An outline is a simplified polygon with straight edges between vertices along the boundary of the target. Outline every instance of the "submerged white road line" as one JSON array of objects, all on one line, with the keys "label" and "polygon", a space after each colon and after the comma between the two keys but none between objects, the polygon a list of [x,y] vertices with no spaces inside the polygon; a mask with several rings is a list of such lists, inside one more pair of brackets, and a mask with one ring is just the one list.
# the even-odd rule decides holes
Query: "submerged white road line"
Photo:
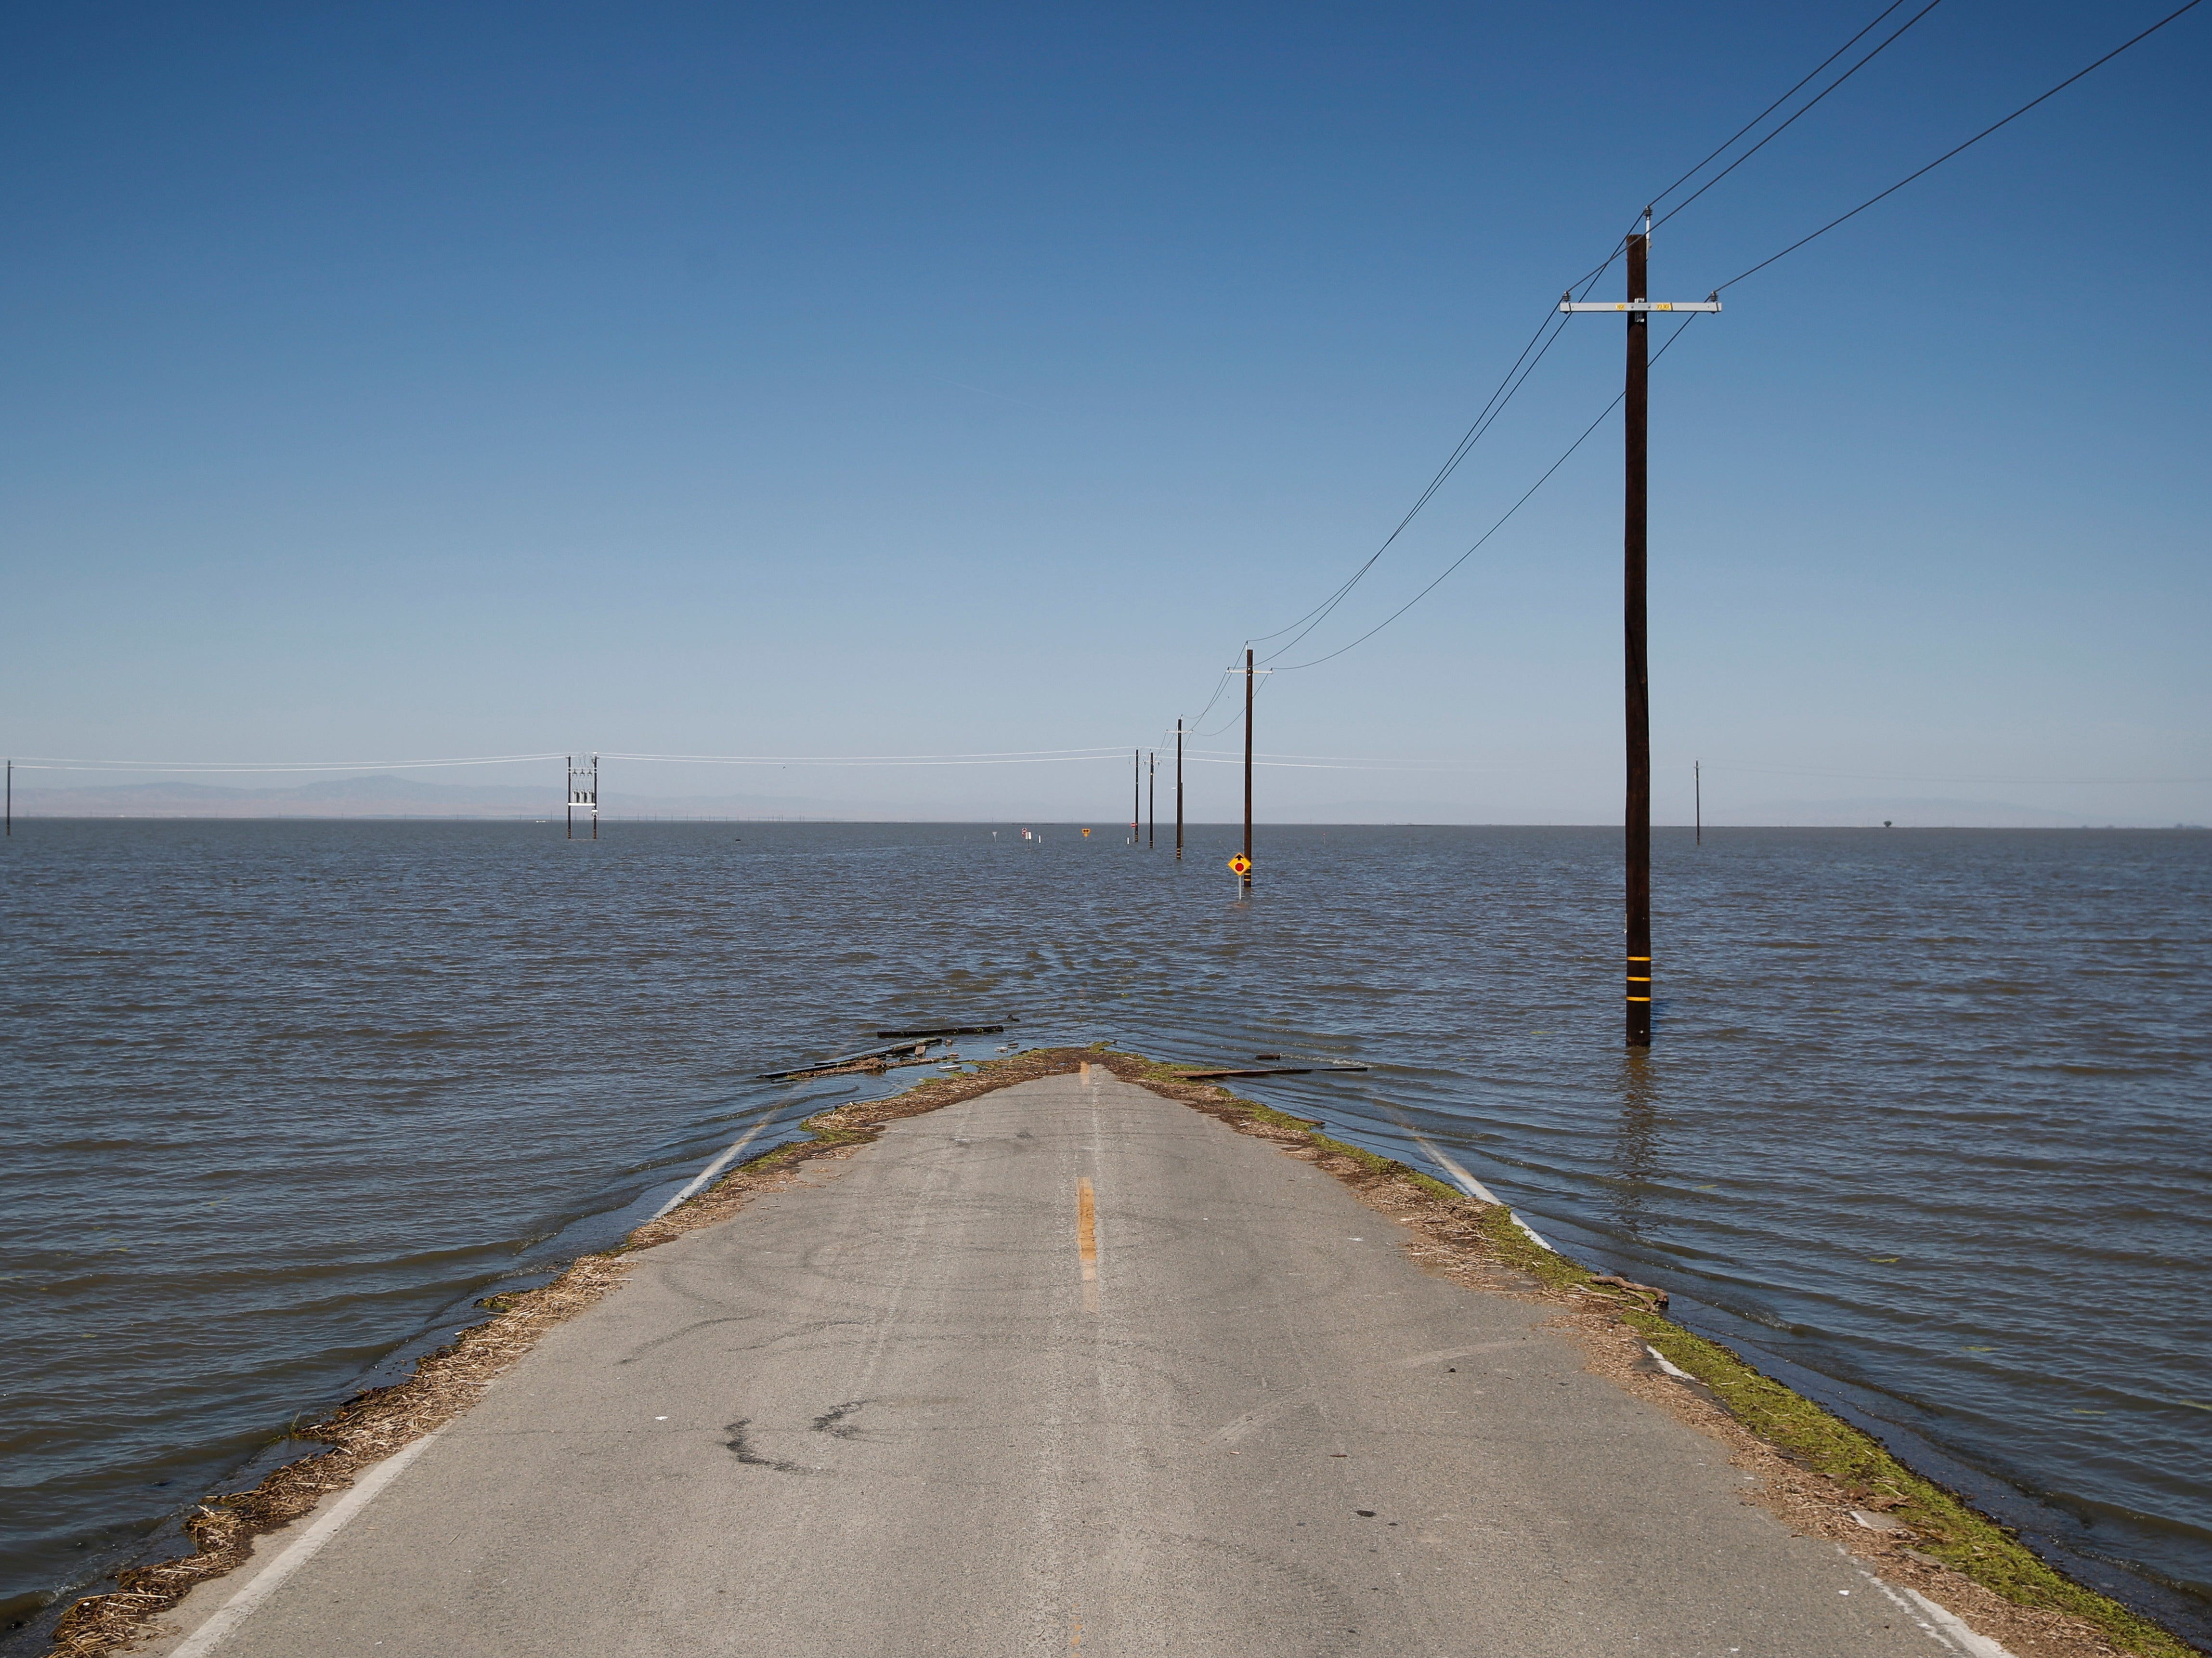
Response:
[{"label": "submerged white road line", "polygon": [[309,1561],[363,1508],[439,1436],[434,1430],[375,1465],[321,1517],[251,1579],[202,1626],[172,1651],[169,1658],[203,1658],[238,1627],[260,1603]]},{"label": "submerged white road line", "polygon": [[[1491,1190],[1428,1138],[1400,1117],[1400,1126],[1455,1179],[1464,1190],[1482,1202],[1503,1207],[1503,1203]],[[1513,1224],[1539,1247],[1550,1253],[1558,1253],[1544,1238],[1509,1207],[1507,1212]]]},{"label": "submerged white road line", "polygon": [[696,1193],[720,1173],[766,1128],[769,1120],[765,1119],[755,1125],[713,1161],[687,1185],[655,1211],[652,1219],[658,1219]]},{"label": "submerged white road line", "polygon": [[1407,1126],[1407,1131],[1440,1165],[1446,1169],[1469,1194],[1486,1203],[1498,1205],[1501,1202],[1490,1190],[1453,1158],[1424,1135]]}]

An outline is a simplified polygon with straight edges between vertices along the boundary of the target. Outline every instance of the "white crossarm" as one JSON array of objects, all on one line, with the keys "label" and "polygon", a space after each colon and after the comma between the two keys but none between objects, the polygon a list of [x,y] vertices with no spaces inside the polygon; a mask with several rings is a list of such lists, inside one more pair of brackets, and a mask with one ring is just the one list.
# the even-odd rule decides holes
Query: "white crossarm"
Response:
[{"label": "white crossarm", "polygon": [[1562,313],[1595,312],[1599,313],[1719,313],[1723,308],[1721,302],[1715,299],[1701,302],[1670,302],[1645,300],[1613,302],[1579,302],[1563,300],[1559,307]]}]

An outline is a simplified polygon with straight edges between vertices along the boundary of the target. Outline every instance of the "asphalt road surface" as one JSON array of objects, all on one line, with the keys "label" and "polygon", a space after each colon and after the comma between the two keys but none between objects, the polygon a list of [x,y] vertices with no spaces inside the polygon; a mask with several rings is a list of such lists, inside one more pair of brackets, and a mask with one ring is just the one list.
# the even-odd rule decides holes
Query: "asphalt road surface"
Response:
[{"label": "asphalt road surface", "polygon": [[896,1125],[852,1159],[807,1164],[809,1185],[757,1198],[733,1220],[647,1253],[624,1287],[564,1326],[356,1507],[314,1556],[271,1588],[249,1569],[198,1591],[181,1610],[186,1652],[231,1658],[676,1658],[687,1655],[1293,1658],[1297,1655],[1864,1658],[1945,1651],[1826,1541],[1797,1536],[1747,1502],[1719,1446],[1584,1370],[1571,1344],[1538,1327],[1549,1309],[1425,1275],[1400,1250],[1408,1235],[1304,1162],[1096,1069],[1018,1085]]}]

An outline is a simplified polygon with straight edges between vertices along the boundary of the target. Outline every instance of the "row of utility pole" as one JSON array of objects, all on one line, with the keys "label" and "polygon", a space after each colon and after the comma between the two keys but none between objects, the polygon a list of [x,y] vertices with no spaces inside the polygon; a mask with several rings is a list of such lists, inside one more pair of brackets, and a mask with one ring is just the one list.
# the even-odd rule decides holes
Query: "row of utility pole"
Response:
[{"label": "row of utility pole", "polygon": [[[1651,216],[1647,208],[1642,230],[1626,238],[1626,293],[1623,302],[1589,302],[1562,296],[1561,313],[1608,312],[1622,315],[1626,323],[1623,613],[1626,763],[1625,857],[1626,866],[1625,982],[1626,1042],[1632,1048],[1648,1048],[1650,1044],[1654,975],[1650,923],[1650,767],[1648,669],[1647,574],[1650,323],[1651,313],[1717,313],[1723,308],[1717,294],[1700,302],[1653,302],[1647,293]],[[1242,890],[1251,888],[1255,692],[1257,673],[1253,649],[1248,647],[1243,666],[1245,693],[1243,849],[1236,865]],[[1176,759],[1176,855],[1182,853],[1182,722],[1178,719]],[[1702,842],[1701,763],[1694,768],[1697,843]],[[1136,841],[1137,817],[1133,805],[1132,844]]]},{"label": "row of utility pole", "polygon": [[[1252,884],[1253,809],[1253,689],[1257,671],[1253,651],[1248,647],[1243,671],[1246,679],[1243,776],[1243,830],[1240,868],[1235,866],[1242,890],[1249,890]],[[1185,729],[1183,720],[1178,717],[1176,732],[1175,777],[1175,857],[1180,862],[1184,853],[1183,764]],[[1146,842],[1148,850],[1156,847],[1157,810],[1157,751],[1150,757],[1150,774],[1152,780],[1152,811]],[[1133,786],[1141,791],[1145,776],[1143,751],[1135,750],[1133,753]],[[1136,797],[1133,797],[1132,845],[1137,844]]]}]

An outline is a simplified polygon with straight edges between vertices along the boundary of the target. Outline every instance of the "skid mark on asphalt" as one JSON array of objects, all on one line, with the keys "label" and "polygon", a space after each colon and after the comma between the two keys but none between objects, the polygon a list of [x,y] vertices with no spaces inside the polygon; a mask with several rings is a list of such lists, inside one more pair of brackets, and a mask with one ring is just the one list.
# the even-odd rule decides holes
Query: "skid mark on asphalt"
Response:
[{"label": "skid mark on asphalt", "polygon": [[740,1418],[726,1425],[725,1431],[730,1436],[725,1443],[740,1463],[764,1467],[788,1473],[805,1474],[812,1471],[800,1465],[760,1455],[752,1448],[749,1433],[750,1418]]}]

